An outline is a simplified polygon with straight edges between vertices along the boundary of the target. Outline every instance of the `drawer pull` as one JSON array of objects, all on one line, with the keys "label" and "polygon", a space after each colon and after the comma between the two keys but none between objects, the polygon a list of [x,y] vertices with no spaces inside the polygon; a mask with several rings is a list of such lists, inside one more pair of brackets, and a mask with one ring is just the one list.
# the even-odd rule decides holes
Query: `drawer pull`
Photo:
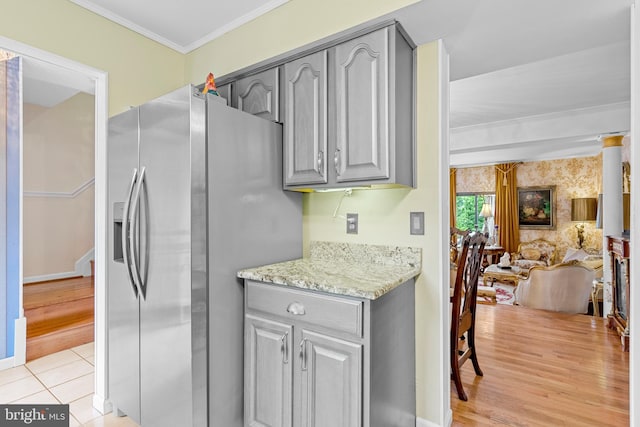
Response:
[{"label": "drawer pull", "polygon": [[305,309],[304,305],[298,302],[293,302],[292,304],[291,302],[287,308],[287,312],[294,315],[305,315]]}]

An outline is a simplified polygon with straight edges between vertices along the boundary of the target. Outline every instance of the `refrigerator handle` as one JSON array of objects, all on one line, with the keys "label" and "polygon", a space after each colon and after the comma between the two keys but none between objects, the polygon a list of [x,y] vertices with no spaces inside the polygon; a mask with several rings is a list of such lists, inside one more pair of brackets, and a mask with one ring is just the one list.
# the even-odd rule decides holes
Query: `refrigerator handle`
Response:
[{"label": "refrigerator handle", "polygon": [[124,207],[123,217],[122,238],[121,240],[122,244],[123,259],[126,266],[130,282],[133,288],[133,291],[136,298],[138,297],[138,289],[135,283],[131,267],[130,260],[129,246],[128,242],[130,233],[129,232],[130,225],[129,214],[134,187],[138,179],[137,169],[134,168],[132,177]]},{"label": "refrigerator handle", "polygon": [[146,292],[142,282],[142,278],[140,273],[139,260],[137,255],[139,251],[139,246],[137,243],[138,228],[139,222],[138,211],[140,204],[141,191],[144,184],[145,173],[146,169],[142,167],[135,192],[132,198],[132,203],[131,214],[133,226],[129,241],[129,246],[131,254],[131,268],[134,281],[143,300],[146,300]]}]

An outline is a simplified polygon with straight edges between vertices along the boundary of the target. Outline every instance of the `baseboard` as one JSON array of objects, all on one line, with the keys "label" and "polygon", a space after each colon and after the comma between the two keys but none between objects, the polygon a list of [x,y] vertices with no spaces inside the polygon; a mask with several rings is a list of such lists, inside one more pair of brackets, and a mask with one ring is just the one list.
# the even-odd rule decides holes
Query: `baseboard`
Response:
[{"label": "baseboard", "polygon": [[24,316],[14,321],[15,332],[14,335],[14,355],[0,360],[0,371],[8,369],[25,364],[26,360],[26,319]]},{"label": "baseboard", "polygon": [[[442,427],[437,424],[422,418],[418,417],[416,419],[416,427]],[[451,426],[452,422],[452,411],[450,410],[449,409],[447,419],[445,423],[445,426]]]},{"label": "baseboard", "polygon": [[16,366],[15,363],[13,355],[12,357],[8,357],[3,359],[0,359],[0,371],[7,370],[5,369],[10,369]]},{"label": "baseboard", "polygon": [[75,266],[75,270],[77,274],[84,277],[91,276],[91,266],[90,262],[94,259],[94,249],[92,248],[85,254],[81,258],[76,261]]},{"label": "baseboard", "polygon": [[440,426],[425,419],[418,417],[416,419],[416,427],[440,427]]},{"label": "baseboard", "polygon": [[27,318],[23,316],[15,320],[14,345],[14,366],[18,366],[26,363],[26,345],[27,323]]},{"label": "baseboard", "polygon": [[56,280],[69,278],[73,277],[77,277],[81,274],[75,271],[71,271],[69,272],[55,273],[51,274],[36,276],[25,277],[23,280],[23,283],[26,284],[47,281]]},{"label": "baseboard", "polygon": [[108,400],[97,394],[94,394],[93,399],[93,408],[97,410],[102,414],[104,415],[108,413],[112,412],[112,403]]}]

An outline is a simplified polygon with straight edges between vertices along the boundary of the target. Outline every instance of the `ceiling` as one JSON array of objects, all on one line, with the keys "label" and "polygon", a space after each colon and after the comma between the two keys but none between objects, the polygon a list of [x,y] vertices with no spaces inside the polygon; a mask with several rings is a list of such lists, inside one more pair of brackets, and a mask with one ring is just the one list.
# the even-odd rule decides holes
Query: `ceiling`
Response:
[{"label": "ceiling", "polygon": [[69,0],[74,3],[182,53],[187,53],[285,3],[290,0],[235,0],[231,1],[193,0],[170,1],[146,0]]},{"label": "ceiling", "polygon": [[[511,141],[497,141],[493,138],[495,123],[503,127],[512,122],[522,129],[529,118],[552,116],[556,120],[567,112],[576,116],[579,112],[602,108],[612,115],[612,111],[623,115],[630,96],[629,49],[629,10],[632,0],[423,0],[384,17],[399,19],[417,46],[441,38],[450,58],[450,111],[452,163],[458,152],[481,162],[492,160],[523,160],[505,148],[518,146]],[[230,2],[199,0],[165,1],[139,0],[70,0],[75,3],[180,52],[188,52],[289,0],[237,0]],[[580,147],[576,155],[587,155],[598,149],[597,136],[603,132],[625,131],[624,119],[614,124],[604,123],[598,128],[583,130],[579,124],[571,122],[575,135],[540,136],[536,134],[520,136],[521,141],[547,143],[547,148],[539,145],[531,156],[537,152],[553,158],[553,148],[564,147],[558,155],[566,156],[571,143]],[[31,64],[25,64],[26,91],[40,73],[30,73]],[[85,92],[83,79],[78,85],[63,79],[61,85]],[[474,151],[485,153],[487,160],[468,155]],[[500,159],[490,146],[496,146],[507,159]],[[49,89],[54,80],[47,78]]]}]

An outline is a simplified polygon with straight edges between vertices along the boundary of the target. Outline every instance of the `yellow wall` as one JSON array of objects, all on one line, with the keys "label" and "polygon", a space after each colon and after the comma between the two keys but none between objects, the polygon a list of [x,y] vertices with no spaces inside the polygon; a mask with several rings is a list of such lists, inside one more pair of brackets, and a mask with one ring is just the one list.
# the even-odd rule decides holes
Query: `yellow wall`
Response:
[{"label": "yellow wall", "polygon": [[0,18],[0,35],[8,38],[78,62],[109,73],[109,115],[126,110],[130,105],[137,105],[185,84],[184,73],[185,56],[99,16],[66,0],[2,0]]}]

